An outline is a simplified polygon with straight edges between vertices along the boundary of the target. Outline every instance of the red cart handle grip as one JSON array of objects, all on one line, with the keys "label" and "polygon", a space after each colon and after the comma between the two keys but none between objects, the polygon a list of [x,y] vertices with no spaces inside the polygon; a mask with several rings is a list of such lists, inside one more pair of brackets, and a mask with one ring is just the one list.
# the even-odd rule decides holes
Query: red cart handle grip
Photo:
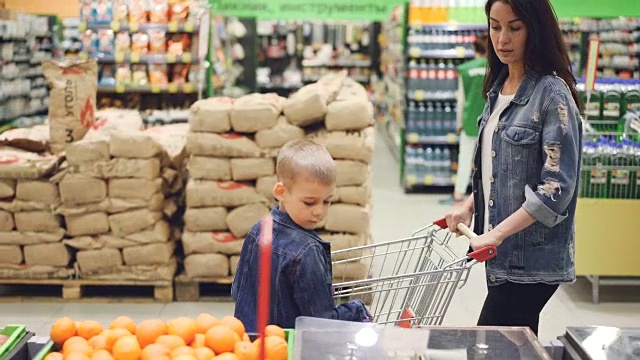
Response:
[{"label": "red cart handle grip", "polygon": [[[497,250],[496,246],[491,245],[477,250],[472,252],[468,254],[469,257],[474,259],[479,262],[484,262],[493,258],[497,255]],[[457,228],[461,233],[469,238],[477,237],[478,235],[473,232],[469,227],[462,223],[458,223]],[[446,229],[448,226],[445,217],[434,222],[434,225],[438,226],[443,229]]]}]

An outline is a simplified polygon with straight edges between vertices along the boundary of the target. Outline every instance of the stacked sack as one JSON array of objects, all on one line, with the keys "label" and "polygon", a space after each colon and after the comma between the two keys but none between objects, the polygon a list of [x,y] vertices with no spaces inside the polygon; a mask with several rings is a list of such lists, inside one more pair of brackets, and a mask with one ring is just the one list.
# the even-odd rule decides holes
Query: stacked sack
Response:
[{"label": "stacked sack", "polygon": [[60,164],[61,158],[48,152],[49,125],[44,125],[28,129],[19,129],[8,131],[2,134],[0,150],[0,222],[0,278],[66,278],[73,275],[73,269],[69,267],[71,256],[62,242],[65,233],[61,217],[55,214],[55,209],[61,203],[57,185],[49,180]]},{"label": "stacked sack", "polygon": [[[173,232],[169,221],[177,209],[177,201],[182,185],[179,175],[182,169],[187,127],[175,129],[176,136],[166,136],[157,130],[142,132],[143,121],[137,112],[111,110],[101,124],[88,133],[82,140],[68,145],[66,149],[68,168],[59,174],[58,180],[62,205],[57,211],[65,217],[68,238],[63,243],[79,251],[76,255],[78,275],[83,278],[106,279],[154,280],[172,280],[178,263],[174,257],[175,239],[180,235]],[[170,150],[160,142],[164,138],[171,138],[165,144],[174,143]],[[182,151],[175,150],[180,148],[180,131],[182,131]]]},{"label": "stacked sack", "polygon": [[[332,243],[332,250],[339,250],[364,245],[371,243],[370,226],[371,202],[370,189],[371,185],[370,176],[375,137],[373,107],[363,86],[341,74],[334,74],[323,77],[318,83],[305,86],[289,98],[284,108],[284,114],[291,123],[300,126],[307,126],[307,136],[325,146],[335,160],[337,168],[337,183],[336,196],[330,207],[324,225],[324,229],[319,231],[322,238]],[[358,261],[346,263],[334,268],[334,280],[339,281],[365,278],[369,267]]]},{"label": "stacked sack", "polygon": [[304,129],[290,124],[281,114],[286,100],[274,94],[252,94],[234,100],[227,98],[212,98],[198,101],[191,107],[189,121],[191,128],[187,143],[190,156],[188,163],[189,180],[186,189],[185,230],[181,239],[185,254],[185,275],[190,278],[220,278],[235,274],[244,238],[252,226],[269,212],[269,205],[273,205],[272,188],[275,183],[275,157],[277,150],[290,140],[304,138]]}]

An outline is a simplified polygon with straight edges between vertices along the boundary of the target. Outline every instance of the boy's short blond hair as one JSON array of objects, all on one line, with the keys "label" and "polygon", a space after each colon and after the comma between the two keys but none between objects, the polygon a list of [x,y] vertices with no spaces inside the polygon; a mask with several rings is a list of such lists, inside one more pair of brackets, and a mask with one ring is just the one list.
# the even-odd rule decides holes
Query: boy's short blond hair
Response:
[{"label": "boy's short blond hair", "polygon": [[286,186],[292,184],[298,175],[305,174],[328,186],[333,186],[336,181],[336,166],[331,156],[325,147],[309,139],[302,139],[289,142],[283,146],[278,155],[276,167],[276,173],[278,181],[282,182]]}]

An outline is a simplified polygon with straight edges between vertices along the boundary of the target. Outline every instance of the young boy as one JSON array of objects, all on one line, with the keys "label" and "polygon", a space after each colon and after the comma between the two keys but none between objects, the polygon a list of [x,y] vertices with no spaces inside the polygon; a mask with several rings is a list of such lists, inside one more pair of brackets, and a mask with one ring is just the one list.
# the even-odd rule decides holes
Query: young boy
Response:
[{"label": "young boy", "polygon": [[[372,318],[362,301],[354,300],[336,307],[333,300],[331,251],[329,243],[322,240],[314,229],[320,224],[326,215],[335,189],[336,169],[333,159],[324,147],[312,141],[304,139],[288,143],[280,150],[275,171],[278,181],[273,190],[279,205],[272,208],[273,227],[270,316],[269,323],[278,325],[284,328],[293,328],[297,317],[306,316],[349,321],[371,321]],[[256,332],[258,262],[260,222],[253,226],[245,239],[232,288],[232,296],[236,302],[235,316],[242,321],[249,332]]]}]

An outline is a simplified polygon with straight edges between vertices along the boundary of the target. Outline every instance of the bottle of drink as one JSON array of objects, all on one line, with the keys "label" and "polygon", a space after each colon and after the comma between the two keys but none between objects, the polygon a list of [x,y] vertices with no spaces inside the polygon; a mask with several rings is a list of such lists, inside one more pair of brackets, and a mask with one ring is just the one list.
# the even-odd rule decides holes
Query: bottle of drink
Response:
[{"label": "bottle of drink", "polygon": [[418,106],[417,113],[416,122],[417,128],[417,132],[419,135],[421,140],[423,139],[426,133],[426,110],[424,104],[425,103],[420,102]]},{"label": "bottle of drink", "polygon": [[442,127],[443,111],[443,107],[441,102],[437,102],[435,103],[434,116],[434,132],[430,135],[434,136],[438,136],[441,135]]},{"label": "bottle of drink", "polygon": [[450,131],[450,125],[452,112],[451,103],[447,102],[444,103],[444,108],[443,112],[444,112],[443,120],[442,133],[441,135],[447,135]]},{"label": "bottle of drink", "polygon": [[411,101],[410,101],[406,111],[407,113],[406,132],[408,133],[412,133],[416,131],[416,107],[415,102]]},{"label": "bottle of drink", "polygon": [[407,75],[407,91],[409,95],[413,96],[414,92],[418,89],[418,85],[417,81],[419,74],[418,65],[413,58],[408,64]]},{"label": "bottle of drink", "polygon": [[416,174],[416,150],[413,146],[407,145],[405,148],[405,178]]},{"label": "bottle of drink", "polygon": [[445,147],[443,150],[443,173],[444,179],[443,179],[446,183],[450,183],[451,181],[452,169],[452,163],[451,152],[449,148]]},{"label": "bottle of drink", "polygon": [[602,115],[603,119],[608,120],[612,120],[619,121],[622,114],[621,112],[622,94],[618,86],[612,86],[602,95]]},{"label": "bottle of drink", "polygon": [[424,151],[423,158],[423,163],[424,165],[423,170],[422,179],[424,182],[424,177],[428,175],[433,175],[434,169],[434,151],[432,147],[427,147]]},{"label": "bottle of drink", "polygon": [[421,146],[416,147],[416,156],[415,175],[417,178],[419,183],[422,183],[424,178],[425,165],[424,158],[425,149]]},{"label": "bottle of drink", "polygon": [[429,96],[430,91],[428,87],[428,67],[426,62],[424,59],[420,61],[419,70],[419,82],[418,89],[422,90],[426,92],[427,92],[427,96]]},{"label": "bottle of drink", "polygon": [[610,188],[609,192],[611,198],[620,199],[624,199],[629,198],[630,188],[630,175],[627,167],[629,163],[626,151],[623,148],[622,144],[610,143],[609,146],[611,150],[611,165],[612,167],[610,179]]},{"label": "bottle of drink", "polygon": [[635,181],[633,182],[635,185],[635,191],[634,189],[635,194],[634,198],[636,199],[640,199],[640,142],[635,142],[633,148],[634,146],[634,161],[635,165],[634,165],[636,170],[632,173],[635,173]]},{"label": "bottle of drink", "polygon": [[443,175],[443,155],[442,150],[439,146],[434,149],[434,177],[437,184],[441,184],[442,183]]}]

